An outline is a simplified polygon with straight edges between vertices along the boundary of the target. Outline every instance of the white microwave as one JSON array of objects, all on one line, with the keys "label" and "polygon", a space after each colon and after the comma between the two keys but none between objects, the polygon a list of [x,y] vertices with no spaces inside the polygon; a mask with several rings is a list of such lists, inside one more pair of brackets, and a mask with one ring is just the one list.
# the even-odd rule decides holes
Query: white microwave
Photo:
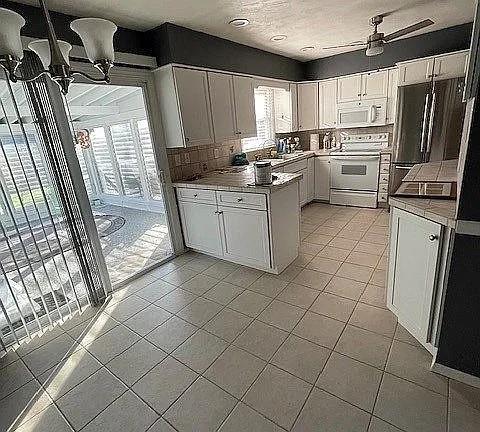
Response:
[{"label": "white microwave", "polygon": [[337,109],[337,127],[340,128],[367,127],[372,126],[380,126],[386,124],[386,116],[387,98],[382,98],[380,99],[372,99],[363,101],[339,103]]}]

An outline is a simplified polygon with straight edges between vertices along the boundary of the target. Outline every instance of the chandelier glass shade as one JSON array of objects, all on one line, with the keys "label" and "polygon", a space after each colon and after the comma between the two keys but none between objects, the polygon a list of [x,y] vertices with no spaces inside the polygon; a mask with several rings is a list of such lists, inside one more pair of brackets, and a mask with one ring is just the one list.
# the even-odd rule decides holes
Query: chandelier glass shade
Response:
[{"label": "chandelier glass shade", "polygon": [[80,38],[84,46],[88,59],[101,73],[100,77],[92,76],[81,71],[75,71],[70,67],[69,56],[72,46],[67,42],[57,39],[52,21],[44,0],[39,0],[47,28],[47,39],[36,40],[29,43],[28,48],[36,54],[41,60],[44,70],[33,76],[25,76],[17,74],[17,70],[23,60],[23,50],[20,31],[25,24],[25,20],[19,13],[0,7],[0,66],[4,68],[8,77],[12,82],[23,81],[32,81],[43,75],[47,75],[60,86],[62,93],[67,94],[69,85],[74,79],[74,75],[81,75],[94,82],[110,82],[109,73],[114,61],[114,53],[113,38],[117,28],[113,22],[99,18],[80,18],[71,22],[70,27]]}]

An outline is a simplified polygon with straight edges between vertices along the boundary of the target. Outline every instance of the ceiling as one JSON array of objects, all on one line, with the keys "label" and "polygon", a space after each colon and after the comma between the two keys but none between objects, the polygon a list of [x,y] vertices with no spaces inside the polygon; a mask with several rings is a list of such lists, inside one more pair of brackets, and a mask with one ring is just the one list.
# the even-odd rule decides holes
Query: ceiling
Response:
[{"label": "ceiling", "polygon": [[[110,119],[119,119],[121,115],[141,111],[144,117],[143,91],[140,87],[121,86],[97,84],[72,83],[67,96],[69,114],[76,126],[95,126]],[[2,103],[0,110],[0,129],[10,121],[12,125],[18,123],[18,117],[13,102],[14,98],[22,120],[26,124],[31,123],[32,116],[22,83],[12,83],[13,100],[9,90],[9,87],[4,79],[0,79],[0,99]]]},{"label": "ceiling", "polygon": [[[324,46],[342,44],[365,39],[371,31],[369,20],[373,15],[389,13],[379,30],[387,34],[426,18],[432,19],[435,24],[414,34],[419,34],[473,21],[475,0],[161,0],[83,0],[79,1],[63,0],[47,0],[50,9],[78,16],[97,16],[111,19],[121,26],[138,30],[148,30],[165,22],[169,22],[303,61],[328,56],[355,49],[322,50]],[[227,23],[234,18],[248,18],[251,24],[242,28],[234,28]],[[272,42],[269,38],[279,34],[287,35],[287,39],[280,42]],[[316,49],[303,53],[299,48],[312,45]],[[20,3],[38,5],[37,0],[21,0]]]}]

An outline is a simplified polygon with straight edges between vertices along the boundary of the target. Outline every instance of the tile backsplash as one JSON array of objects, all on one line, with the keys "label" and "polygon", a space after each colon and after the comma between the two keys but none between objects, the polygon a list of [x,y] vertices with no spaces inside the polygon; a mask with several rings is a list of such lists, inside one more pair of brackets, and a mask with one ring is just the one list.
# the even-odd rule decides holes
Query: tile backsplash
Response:
[{"label": "tile backsplash", "polygon": [[220,144],[216,143],[214,144],[184,148],[179,148],[167,149],[167,153],[172,181],[187,179],[195,175],[232,165],[231,163],[233,155],[241,152],[241,140],[231,140]]},{"label": "tile backsplash", "polygon": [[[226,167],[231,165],[233,155],[237,154],[242,152],[241,140],[230,140],[222,143],[218,143],[207,145],[184,148],[175,148],[167,149],[168,160],[172,181],[185,180],[199,174]],[[373,133],[390,132],[390,145],[393,137],[393,125],[379,126],[378,127],[334,130],[315,130],[295,132],[286,134],[276,134],[277,139],[290,136],[294,137],[298,135],[303,150],[310,150],[310,133],[320,133],[320,145],[321,147],[324,134],[329,131],[335,133],[338,143],[340,138],[340,132],[343,131],[350,133]],[[247,152],[247,157],[249,161],[253,161],[256,154],[261,154],[265,157],[273,147],[267,147],[262,150],[258,150]]]},{"label": "tile backsplash", "polygon": [[340,133],[343,132],[354,134],[382,133],[385,132],[389,133],[389,144],[392,145],[393,135],[393,125],[386,125],[384,126],[368,127],[345,129],[324,129],[303,131],[288,133],[276,134],[276,138],[295,137],[299,137],[303,151],[310,150],[310,134],[315,133],[319,133],[320,147],[321,149],[323,146],[323,138],[326,132],[334,132],[338,144],[340,141]]}]

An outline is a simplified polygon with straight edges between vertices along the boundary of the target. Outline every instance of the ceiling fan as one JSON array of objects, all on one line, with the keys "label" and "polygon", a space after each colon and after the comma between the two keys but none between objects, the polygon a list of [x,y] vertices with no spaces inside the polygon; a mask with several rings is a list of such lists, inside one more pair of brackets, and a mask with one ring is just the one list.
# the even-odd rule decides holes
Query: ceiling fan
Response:
[{"label": "ceiling fan", "polygon": [[370,19],[370,23],[374,28],[374,32],[370,35],[368,37],[366,42],[358,41],[343,45],[325,47],[322,49],[332,49],[356,46],[366,46],[366,56],[374,56],[383,53],[384,49],[384,44],[392,41],[393,40],[431,25],[435,23],[431,20],[427,19],[419,22],[387,35],[378,31],[378,27],[383,21],[384,15],[377,15]]}]

